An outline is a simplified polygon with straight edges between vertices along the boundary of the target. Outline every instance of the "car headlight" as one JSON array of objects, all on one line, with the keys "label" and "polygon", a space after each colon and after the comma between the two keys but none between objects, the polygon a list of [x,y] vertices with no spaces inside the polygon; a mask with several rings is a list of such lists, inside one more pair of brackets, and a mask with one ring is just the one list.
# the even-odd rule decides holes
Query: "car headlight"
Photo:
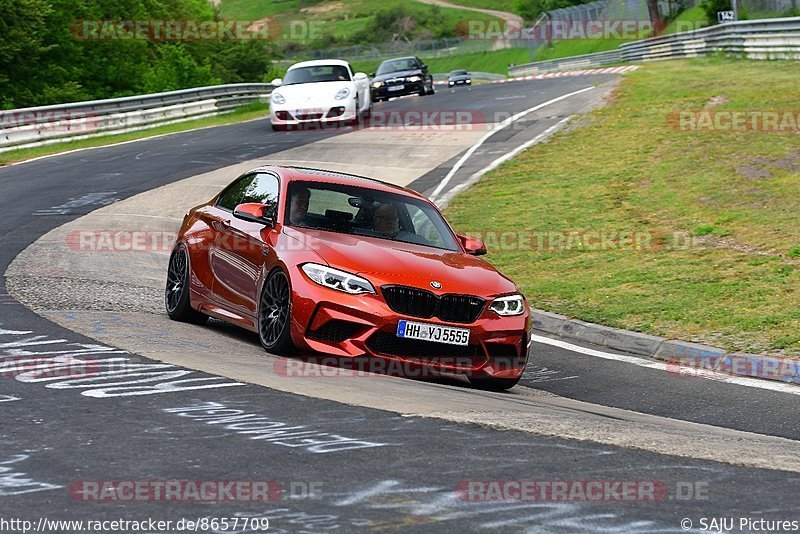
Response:
[{"label": "car headlight", "polygon": [[422,80],[422,77],[417,75],[415,75],[407,78],[407,82],[409,82],[413,83]]},{"label": "car headlight", "polygon": [[454,83],[453,81],[449,81],[448,83],[451,87]]},{"label": "car headlight", "polygon": [[351,92],[349,88],[346,87],[341,89],[336,93],[335,98],[337,100],[341,100],[346,98],[350,96]]},{"label": "car headlight", "polygon": [[301,268],[310,279],[322,286],[352,294],[376,293],[372,285],[368,280],[350,273],[322,265],[311,263],[305,263]]},{"label": "car headlight", "polygon": [[284,104],[286,100],[284,96],[279,93],[275,92],[273,92],[271,97],[271,101],[275,104]]},{"label": "car headlight", "polygon": [[372,87],[375,88],[379,88],[383,86],[384,84],[384,82],[378,81],[373,83],[372,82]]},{"label": "car headlight", "polygon": [[524,314],[525,305],[523,296],[519,294],[513,295],[496,298],[489,307],[490,310],[502,316],[514,316]]}]

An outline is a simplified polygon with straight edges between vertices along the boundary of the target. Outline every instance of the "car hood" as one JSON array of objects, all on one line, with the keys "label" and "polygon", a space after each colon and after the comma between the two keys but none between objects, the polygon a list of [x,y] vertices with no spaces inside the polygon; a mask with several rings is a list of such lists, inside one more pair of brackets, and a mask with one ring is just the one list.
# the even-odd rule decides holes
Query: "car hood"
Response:
[{"label": "car hood", "polygon": [[455,76],[451,76],[447,79],[450,81],[455,81],[471,79],[469,75],[457,75]]},{"label": "car hood", "polygon": [[[428,247],[380,239],[316,230],[285,227],[284,233],[303,243],[331,266],[367,277],[376,287],[387,284],[407,285],[426,289],[438,294],[450,293],[467,294],[489,297],[517,291],[516,285],[487,262],[475,256]],[[441,290],[434,290],[430,284],[433,280],[442,284]]]},{"label": "car hood", "polygon": [[423,76],[422,70],[418,69],[411,70],[407,70],[377,75],[372,79],[372,82],[379,81],[385,81],[388,79],[398,78],[411,76],[416,75]]},{"label": "car hood", "polygon": [[346,87],[351,89],[351,98],[355,93],[355,83],[351,81],[333,81],[331,82],[325,82],[294,84],[279,87],[275,91],[282,95],[286,100],[285,105],[298,105],[309,103],[334,101],[334,97],[339,90]]}]

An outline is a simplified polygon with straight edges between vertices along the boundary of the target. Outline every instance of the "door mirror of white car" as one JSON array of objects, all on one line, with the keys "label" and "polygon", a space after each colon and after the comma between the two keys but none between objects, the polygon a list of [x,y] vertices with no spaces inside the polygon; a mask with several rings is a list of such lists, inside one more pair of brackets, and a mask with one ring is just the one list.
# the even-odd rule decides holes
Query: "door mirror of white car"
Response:
[{"label": "door mirror of white car", "polygon": [[275,86],[280,86],[282,83],[282,79],[280,78],[276,78],[272,80],[271,84]]},{"label": "door mirror of white car", "polygon": [[354,74],[353,79],[356,81],[361,80],[365,80],[367,79],[367,75],[365,73],[361,72],[358,72]]}]

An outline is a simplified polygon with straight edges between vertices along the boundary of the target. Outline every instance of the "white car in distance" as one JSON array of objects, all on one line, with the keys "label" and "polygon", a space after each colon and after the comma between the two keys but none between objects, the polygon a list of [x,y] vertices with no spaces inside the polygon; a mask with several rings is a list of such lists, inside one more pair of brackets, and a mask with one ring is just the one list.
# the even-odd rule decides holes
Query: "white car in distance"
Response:
[{"label": "white car in distance", "polygon": [[323,124],[356,123],[360,116],[369,116],[372,108],[368,77],[363,72],[354,73],[349,63],[345,61],[332,59],[300,62],[291,66],[283,79],[274,79],[271,84],[278,86],[271,94],[270,103],[270,117],[273,130],[284,130],[290,127],[313,123]]}]

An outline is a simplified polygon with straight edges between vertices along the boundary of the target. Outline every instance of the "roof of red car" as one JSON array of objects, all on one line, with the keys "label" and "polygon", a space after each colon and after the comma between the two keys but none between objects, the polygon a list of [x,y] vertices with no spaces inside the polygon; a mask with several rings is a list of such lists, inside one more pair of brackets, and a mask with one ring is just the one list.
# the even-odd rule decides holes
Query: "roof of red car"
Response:
[{"label": "roof of red car", "polygon": [[259,169],[276,171],[283,177],[290,180],[331,183],[345,185],[351,185],[371,188],[381,191],[405,194],[427,200],[427,198],[417,192],[407,188],[372,178],[336,171],[295,166],[261,166]]}]

